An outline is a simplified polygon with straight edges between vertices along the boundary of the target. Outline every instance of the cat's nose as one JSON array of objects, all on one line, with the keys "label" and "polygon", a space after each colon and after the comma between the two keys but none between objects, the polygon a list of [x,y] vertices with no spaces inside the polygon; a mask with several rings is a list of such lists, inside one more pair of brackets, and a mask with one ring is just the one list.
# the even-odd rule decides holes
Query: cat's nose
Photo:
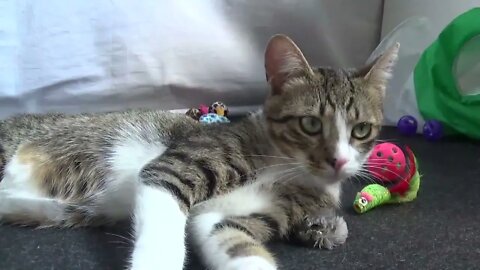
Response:
[{"label": "cat's nose", "polygon": [[340,159],[334,158],[330,158],[332,159],[327,159],[327,162],[333,167],[336,172],[340,171],[343,166],[348,162],[348,159],[344,158],[338,158]]}]

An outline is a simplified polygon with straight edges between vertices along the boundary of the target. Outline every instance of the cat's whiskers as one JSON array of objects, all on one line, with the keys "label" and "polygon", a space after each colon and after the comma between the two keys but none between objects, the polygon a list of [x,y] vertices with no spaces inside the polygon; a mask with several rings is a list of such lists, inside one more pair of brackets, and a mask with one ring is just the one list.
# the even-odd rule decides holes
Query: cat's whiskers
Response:
[{"label": "cat's whiskers", "polygon": [[[249,172],[238,176],[238,180],[239,179],[245,176],[252,176],[261,171],[264,170],[270,169],[274,167],[288,166],[292,166],[297,165],[297,166],[302,164],[302,162],[289,162],[287,163],[279,163],[265,166],[261,167],[258,168]],[[290,167],[287,169],[291,169]]]},{"label": "cat's whiskers", "polygon": [[368,170],[368,168],[362,167],[360,170],[362,174],[362,178],[363,176],[366,180],[371,182],[372,183],[376,183],[376,180],[380,179],[380,175],[379,175],[375,172]]},{"label": "cat's whiskers", "polygon": [[[360,168],[355,175],[360,177],[362,178],[356,178],[360,184],[362,181],[363,180],[367,181],[367,183],[369,183],[373,184],[377,182],[373,179],[372,178],[372,174],[364,168]],[[378,178],[378,177],[374,175],[373,174],[374,178]]]},{"label": "cat's whiskers", "polygon": [[[364,167],[363,169],[362,167],[362,172],[360,173],[368,173],[370,177],[364,177],[368,180],[367,181],[374,183],[382,182],[381,179],[381,175],[377,174],[379,173],[369,171],[365,171]],[[387,169],[385,170],[391,172],[394,174],[398,177],[401,182],[408,182],[408,180],[404,179],[399,175],[394,172],[391,171]],[[372,174],[378,181],[377,182],[371,178]],[[377,167],[373,167],[371,168],[375,168]],[[382,167],[381,169],[383,169]]]},{"label": "cat's whiskers", "polygon": [[285,180],[280,180],[284,182],[289,182],[294,180],[299,176],[305,173],[305,171],[303,170],[301,170],[305,168],[304,166],[293,167],[288,173],[286,173],[280,177],[282,178],[281,179],[289,178]]},{"label": "cat's whiskers", "polygon": [[301,176],[305,174],[305,171],[303,170],[298,171],[294,172],[292,176],[291,176],[286,180],[285,181],[285,182],[289,182],[293,181],[297,179],[297,177]]},{"label": "cat's whiskers", "polygon": [[108,233],[105,234],[113,236],[120,238],[119,240],[115,241],[109,241],[112,243],[121,243],[127,245],[133,245],[134,243],[134,238],[128,238],[128,237],[113,233],[106,232]]},{"label": "cat's whiskers", "polygon": [[381,177],[378,173],[368,170],[368,168],[362,168],[362,175],[365,180],[370,183],[378,183],[379,180],[380,182]]},{"label": "cat's whiskers", "polygon": [[387,161],[386,163],[384,158],[372,158],[368,160],[367,163],[369,163],[371,161],[380,161],[378,162],[383,161],[381,164],[388,164]]},{"label": "cat's whiskers", "polygon": [[254,157],[265,158],[263,157],[274,158],[282,159],[293,160],[297,160],[294,158],[284,156],[280,156],[266,155],[244,155],[247,157]]},{"label": "cat's whiskers", "polygon": [[[390,172],[396,176],[399,180],[403,182],[407,182],[409,180],[404,179],[402,176],[395,172],[388,169],[389,168],[380,167],[370,166],[367,168],[381,169],[385,171]],[[381,179],[381,175],[380,175],[376,172],[368,172],[371,174],[375,175],[376,178]]]},{"label": "cat's whiskers", "polygon": [[287,166],[292,165],[299,165],[303,163],[301,162],[290,162],[288,163],[280,163],[264,166],[251,171],[250,173],[256,173],[261,170],[264,170],[269,169],[275,167]]},{"label": "cat's whiskers", "polygon": [[301,166],[298,166],[291,168],[281,171],[277,172],[280,176],[277,180],[278,181],[285,178],[289,177],[292,173],[293,174],[299,169],[304,168]]},{"label": "cat's whiskers", "polygon": [[[402,178],[402,176],[396,172],[389,169],[389,168],[382,166],[385,164],[370,164],[372,163],[365,165],[366,169],[379,169],[383,171],[392,173],[393,174],[397,177]],[[375,172],[370,171],[371,174],[377,174],[379,173]],[[382,175],[376,175],[378,177]]]},{"label": "cat's whiskers", "polygon": [[375,141],[380,143],[389,142],[395,142],[399,140],[396,139],[376,139]]}]

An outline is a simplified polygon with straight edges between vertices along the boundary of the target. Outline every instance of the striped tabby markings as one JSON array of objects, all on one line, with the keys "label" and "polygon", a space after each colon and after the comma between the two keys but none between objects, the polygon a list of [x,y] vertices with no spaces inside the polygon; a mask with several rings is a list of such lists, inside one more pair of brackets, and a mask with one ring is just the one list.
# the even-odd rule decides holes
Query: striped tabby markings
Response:
[{"label": "striped tabby markings", "polygon": [[212,230],[211,235],[213,235],[227,228],[234,229],[241,231],[255,239],[262,241],[266,239],[271,237],[274,233],[278,232],[280,228],[278,221],[266,214],[253,213],[247,216],[236,216],[228,217],[224,219],[220,222],[216,224]]},{"label": "striped tabby markings", "polygon": [[140,177],[145,185],[149,186],[158,187],[162,188],[167,191],[175,197],[181,206],[182,210],[187,211],[192,205],[189,193],[188,193],[177,184],[179,183],[173,183],[165,178],[161,178],[159,179],[156,173],[151,173],[155,170],[153,166],[148,166],[140,172]]},{"label": "striped tabby markings", "polygon": [[[154,185],[161,186],[172,193],[179,201],[183,203],[186,208],[190,208],[195,203],[212,197],[216,192],[219,179],[219,173],[214,169],[214,165],[208,160],[203,158],[195,159],[186,153],[181,151],[166,151],[163,156],[147,165],[142,171],[141,176],[144,182],[149,185]],[[201,175],[200,183],[197,185],[195,180],[187,178],[182,172],[183,166],[195,171],[195,173]],[[164,161],[172,159],[182,163],[175,166],[166,164]],[[206,181],[205,185],[201,184],[202,180]]]},{"label": "striped tabby markings", "polygon": [[90,194],[97,191],[103,187],[104,181],[102,174],[97,171],[96,168],[89,170],[81,170],[75,160],[81,158],[73,154],[71,156],[53,157],[43,151],[36,146],[31,144],[26,144],[19,147],[15,156],[19,163],[28,166],[30,172],[29,181],[31,181],[37,192],[52,198],[57,198],[68,199],[74,202],[82,201]]},{"label": "striped tabby markings", "polygon": [[273,256],[263,246],[260,241],[256,240],[242,230],[232,227],[223,227],[223,229],[219,231],[216,231],[215,235],[220,247],[224,250],[229,257],[233,259],[237,258],[241,258],[253,256],[257,256],[266,259],[270,264],[275,265],[275,260]]},{"label": "striped tabby markings", "polygon": [[225,143],[221,141],[219,141],[223,151],[223,158],[225,161],[227,166],[229,166],[228,173],[228,180],[230,185],[233,185],[234,183],[239,181],[240,184],[244,184],[248,181],[249,177],[248,168],[246,168],[239,163],[242,161],[246,162],[245,158],[236,153],[234,149]]},{"label": "striped tabby markings", "polygon": [[3,180],[5,167],[6,163],[6,161],[5,152],[1,144],[0,147],[0,183]]},{"label": "striped tabby markings", "polygon": [[179,172],[163,164],[159,161],[155,160],[148,165],[143,169],[141,173],[141,177],[145,184],[149,185],[160,186],[168,191],[172,194],[188,209],[193,205],[193,199],[191,195],[194,193],[195,185],[194,181],[187,178]]}]

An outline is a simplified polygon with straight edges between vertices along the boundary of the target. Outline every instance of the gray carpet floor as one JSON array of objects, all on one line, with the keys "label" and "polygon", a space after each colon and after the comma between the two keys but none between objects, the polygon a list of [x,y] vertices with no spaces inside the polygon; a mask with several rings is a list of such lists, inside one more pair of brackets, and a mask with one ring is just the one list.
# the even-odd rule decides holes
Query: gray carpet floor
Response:
[{"label": "gray carpet floor", "polygon": [[[364,215],[358,215],[353,212],[351,205],[355,192],[361,189],[363,184],[352,182],[345,184],[344,203],[344,215],[349,226],[350,234],[346,244],[332,251],[318,250],[295,246],[287,243],[270,243],[271,248],[277,256],[282,270],[303,269],[307,270],[330,269],[480,269],[480,143],[462,139],[450,139],[435,143],[425,142],[422,137],[400,138],[393,128],[386,128],[383,133],[382,137],[389,140],[406,142],[411,146],[419,161],[420,170],[423,175],[422,185],[418,199],[413,203],[395,206],[380,207]],[[115,227],[71,230],[55,229],[36,230],[11,226],[0,226],[0,270],[21,270],[25,269],[48,270],[88,270],[92,269],[111,270],[122,269],[132,245],[123,237],[128,236],[129,224],[120,224]],[[205,269],[194,255],[190,254],[189,270],[201,270]]]}]

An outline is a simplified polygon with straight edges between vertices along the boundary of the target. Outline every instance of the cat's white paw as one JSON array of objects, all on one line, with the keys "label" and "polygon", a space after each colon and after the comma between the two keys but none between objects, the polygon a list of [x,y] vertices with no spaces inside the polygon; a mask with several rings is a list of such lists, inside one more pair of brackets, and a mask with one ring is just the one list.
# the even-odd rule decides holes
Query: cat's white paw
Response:
[{"label": "cat's white paw", "polygon": [[322,212],[315,215],[305,217],[304,221],[295,229],[293,231],[295,239],[296,240],[303,244],[317,248],[332,249],[337,246],[344,244],[348,236],[348,228],[344,218],[333,214],[326,214]]},{"label": "cat's white paw", "polygon": [[269,261],[261,257],[257,256],[250,256],[248,257],[243,257],[234,259],[228,262],[225,268],[223,269],[228,270],[277,270],[277,267],[274,265]]}]

